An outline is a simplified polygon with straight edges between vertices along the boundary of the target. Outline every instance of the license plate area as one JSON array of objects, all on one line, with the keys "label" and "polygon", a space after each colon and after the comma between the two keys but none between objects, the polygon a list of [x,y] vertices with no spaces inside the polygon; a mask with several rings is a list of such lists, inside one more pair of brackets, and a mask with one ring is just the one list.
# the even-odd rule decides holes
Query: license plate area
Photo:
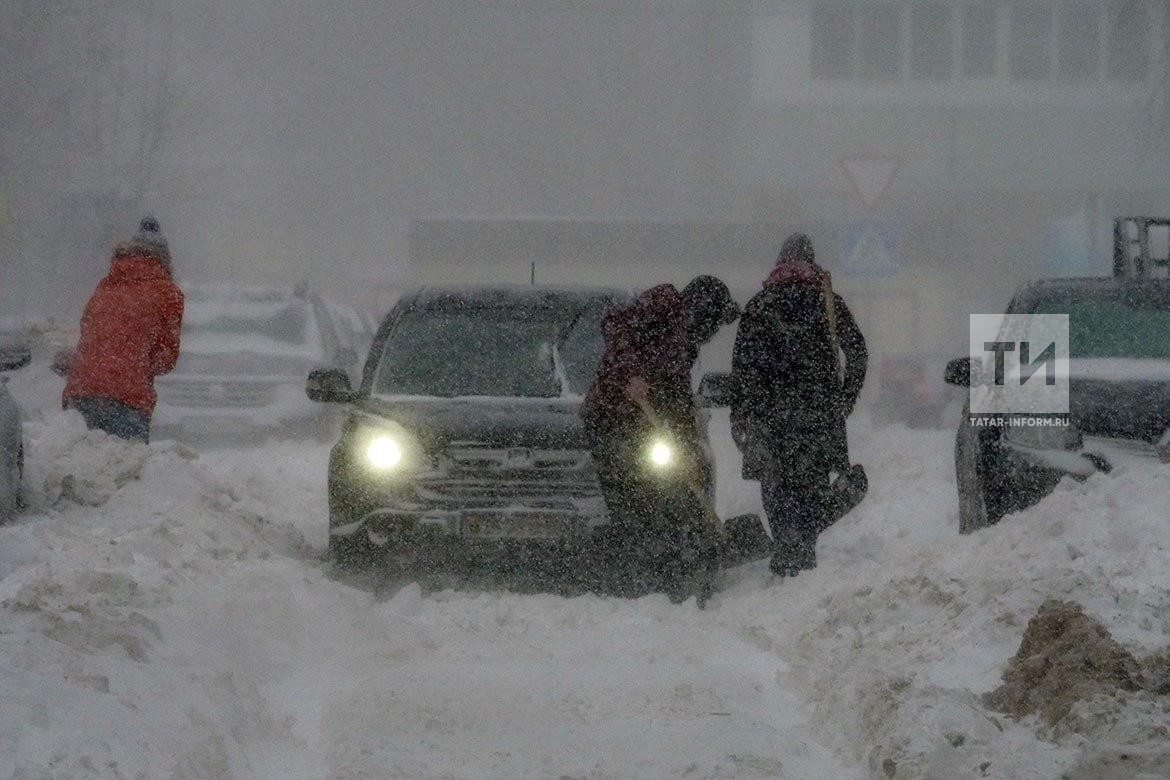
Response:
[{"label": "license plate area", "polygon": [[570,522],[562,518],[523,514],[507,516],[471,516],[463,518],[461,530],[464,537],[472,539],[500,540],[507,539],[549,539],[564,538],[571,535],[572,527]]}]

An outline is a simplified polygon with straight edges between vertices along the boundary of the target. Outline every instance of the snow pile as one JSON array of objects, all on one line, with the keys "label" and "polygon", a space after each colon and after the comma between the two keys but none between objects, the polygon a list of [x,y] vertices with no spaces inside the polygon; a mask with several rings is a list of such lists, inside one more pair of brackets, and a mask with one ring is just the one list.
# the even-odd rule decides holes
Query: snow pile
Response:
[{"label": "snow pile", "polygon": [[[45,515],[0,528],[0,672],[4,705],[0,710],[0,764],[16,775],[95,773],[113,776],[214,776],[235,765],[229,736],[262,733],[265,740],[281,732],[258,698],[253,677],[216,664],[214,655],[232,629],[213,585],[228,571],[283,556],[301,555],[302,535],[291,525],[248,511],[237,486],[220,481],[175,445],[143,447],[87,431],[76,414],[59,412],[42,426],[29,425],[29,500]],[[192,637],[192,624],[203,621],[203,634]]]},{"label": "snow pile", "polygon": [[[871,497],[821,539],[818,570],[774,583],[761,562],[736,571],[705,613],[656,595],[636,600],[445,591],[424,597],[416,585],[383,595],[335,581],[318,557],[324,546],[326,449],[314,444],[279,443],[198,457],[167,442],[140,448],[85,431],[74,415],[57,414],[29,428],[30,481],[36,512],[0,530],[0,763],[14,774],[211,777],[563,776],[820,777],[1068,777],[1165,775],[1170,661],[1170,535],[1166,535],[1165,465],[1137,460],[1081,484],[1068,482],[1041,505],[970,537],[957,536],[950,435],[893,428],[860,431],[854,443],[871,476]],[[1040,658],[1070,671],[1082,658],[1142,659],[1138,686],[1085,684],[1056,706],[1043,676],[1020,677]],[[1064,632],[1027,627],[1050,599],[1080,605]],[[1004,684],[1027,679],[1009,715],[984,697]]]},{"label": "snow pile", "polygon": [[[166,443],[143,449],[85,432],[73,415],[60,415],[29,432],[41,513],[0,529],[0,688],[0,765],[20,774],[201,777],[598,776],[689,774],[699,777],[848,776],[847,770],[809,735],[799,701],[775,685],[776,659],[711,626],[706,615],[655,596],[633,602],[600,598],[444,593],[425,598],[414,585],[379,603],[372,593],[332,581],[316,558],[323,537],[306,546],[298,526],[323,528],[325,450],[311,445],[277,443],[263,450],[219,452],[192,461]],[[93,489],[79,503],[62,475]]]},{"label": "snow pile", "polygon": [[1004,685],[983,697],[988,706],[1018,719],[1039,712],[1048,725],[1054,726],[1062,722],[1076,703],[1101,695],[1113,695],[1120,691],[1135,692],[1143,688],[1143,674],[1139,662],[1132,654],[1114,640],[1105,627],[1089,616],[1076,604],[1048,599],[1029,623],[1019,650],[1004,673]]},{"label": "snow pile", "polygon": [[74,410],[53,415],[43,424],[30,424],[26,426],[30,449],[40,456],[29,462],[24,488],[25,500],[34,510],[55,507],[66,501],[94,507],[101,506],[120,488],[131,481],[139,479],[148,460],[160,461],[173,455],[189,460],[196,458],[194,453],[170,443],[151,449],[133,444],[97,431],[88,431],[80,414]]},{"label": "snow pile", "polygon": [[1141,661],[1114,640],[1106,628],[1072,603],[1048,600],[1029,624],[1020,648],[1004,675],[1004,685],[983,697],[986,705],[1019,718],[1039,712],[1045,733],[1056,739],[1075,733],[1090,738],[1094,747],[1076,769],[1083,776],[1145,773],[1153,776],[1170,777],[1170,699],[1170,680],[1166,676],[1166,654]]},{"label": "snow pile", "polygon": [[1160,653],[1170,642],[1170,541],[1167,533],[1165,466],[1140,459],[1081,484],[1066,480],[1047,501],[968,538],[955,535],[953,500],[925,512],[905,511],[923,500],[917,481],[892,482],[890,472],[904,468],[923,476],[944,453],[924,437],[917,451],[888,452],[884,486],[918,492],[916,498],[879,500],[865,505],[827,534],[821,545],[823,568],[782,587],[805,618],[795,625],[784,620],[771,629],[773,637],[787,635],[795,684],[807,693],[817,718],[831,728],[836,748],[865,762],[872,775],[894,777],[1050,776],[1126,755],[1162,750],[1170,727],[1170,700],[1142,691],[1078,700],[1058,729],[1033,715],[1018,721],[996,714],[979,697],[998,686],[1007,661],[1015,654],[1029,620],[1048,598],[1065,599],[1079,603],[1132,653]]}]

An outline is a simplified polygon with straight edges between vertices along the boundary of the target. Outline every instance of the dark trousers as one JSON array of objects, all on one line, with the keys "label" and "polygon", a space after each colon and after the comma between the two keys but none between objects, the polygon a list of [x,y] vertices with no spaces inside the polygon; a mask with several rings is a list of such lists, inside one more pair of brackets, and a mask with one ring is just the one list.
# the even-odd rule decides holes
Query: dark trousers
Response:
[{"label": "dark trousers", "polygon": [[75,409],[82,415],[90,429],[102,430],[108,434],[127,440],[149,443],[150,425],[151,421],[150,414],[115,400],[101,397],[75,397],[68,400],[67,408]]},{"label": "dark trousers", "polygon": [[775,553],[773,568],[791,572],[814,568],[816,564],[816,541],[825,524],[829,478],[829,468],[825,463],[771,463],[761,476],[761,496],[772,534]]},{"label": "dark trousers", "polygon": [[610,521],[602,543],[608,563],[607,567],[621,595],[635,596],[654,591],[663,591],[683,599],[700,569],[714,565],[716,550],[701,504],[682,479],[648,472],[643,448],[625,437],[593,437],[591,447]]}]

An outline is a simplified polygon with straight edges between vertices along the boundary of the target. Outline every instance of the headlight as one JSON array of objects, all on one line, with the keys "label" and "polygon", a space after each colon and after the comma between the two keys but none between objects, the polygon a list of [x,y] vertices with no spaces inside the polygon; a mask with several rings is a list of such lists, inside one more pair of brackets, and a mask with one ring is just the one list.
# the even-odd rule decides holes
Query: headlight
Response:
[{"label": "headlight", "polygon": [[1029,418],[1014,418],[1004,435],[1005,441],[1018,446],[1036,449],[1068,451],[1079,449],[1082,445],[1082,439],[1079,429],[1069,420],[1063,425],[1057,425],[1047,418],[1034,418],[1030,421],[1035,424],[1028,424]]},{"label": "headlight", "polygon": [[647,450],[647,460],[654,467],[658,469],[666,469],[672,466],[675,460],[675,453],[674,448],[671,443],[664,439],[656,439],[651,442]]},{"label": "headlight", "polygon": [[381,434],[371,438],[365,448],[365,457],[370,466],[378,470],[389,470],[399,466],[403,459],[403,448],[391,435]]},{"label": "headlight", "polygon": [[428,461],[421,445],[413,435],[400,425],[390,420],[381,420],[371,419],[369,423],[361,423],[354,432],[351,446],[354,459],[371,471],[383,473],[396,473],[423,468]]}]

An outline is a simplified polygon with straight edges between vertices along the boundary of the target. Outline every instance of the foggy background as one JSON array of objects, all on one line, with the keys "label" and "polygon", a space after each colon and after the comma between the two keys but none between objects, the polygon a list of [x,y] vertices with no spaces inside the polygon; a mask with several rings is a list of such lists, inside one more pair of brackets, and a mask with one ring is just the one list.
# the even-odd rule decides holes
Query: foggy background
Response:
[{"label": "foggy background", "polygon": [[128,237],[144,211],[156,212],[170,241],[180,281],[310,282],[337,300],[379,316],[401,287],[436,281],[528,283],[537,282],[638,286],[716,272],[744,297],[758,288],[787,232],[807,230],[878,353],[963,352],[969,312],[1002,310],[1016,284],[1041,275],[1110,274],[1110,223],[1119,213],[1170,214],[1170,2],[1133,0],[1034,2],[785,2],[778,0],[490,0],[486,2],[64,1],[9,0],[0,6],[0,305],[4,318],[77,318],[115,243]]}]

